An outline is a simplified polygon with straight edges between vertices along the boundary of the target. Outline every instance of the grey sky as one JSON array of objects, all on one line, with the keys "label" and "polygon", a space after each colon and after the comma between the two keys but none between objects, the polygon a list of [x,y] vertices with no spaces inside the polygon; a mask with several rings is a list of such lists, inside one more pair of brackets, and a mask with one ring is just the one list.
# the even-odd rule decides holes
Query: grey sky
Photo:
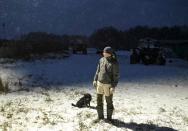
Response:
[{"label": "grey sky", "polygon": [[181,25],[188,24],[188,19],[187,15],[188,9],[188,0],[97,0],[33,0],[0,0],[0,22],[1,38],[3,33],[2,28],[2,23],[6,22],[6,32],[7,36],[12,37],[18,36],[18,35],[32,31],[44,31],[52,33],[61,34],[84,34],[88,35],[98,28],[105,26],[114,26],[122,30],[138,25],[161,26]]}]

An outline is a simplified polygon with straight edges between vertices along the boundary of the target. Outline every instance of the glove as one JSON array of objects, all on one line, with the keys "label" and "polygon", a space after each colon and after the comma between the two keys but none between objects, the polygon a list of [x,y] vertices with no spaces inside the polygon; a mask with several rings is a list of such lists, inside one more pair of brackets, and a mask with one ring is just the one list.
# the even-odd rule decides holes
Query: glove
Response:
[{"label": "glove", "polygon": [[93,87],[97,88],[97,81],[93,81]]},{"label": "glove", "polygon": [[113,94],[115,92],[115,88],[111,87],[110,90],[110,94]]}]

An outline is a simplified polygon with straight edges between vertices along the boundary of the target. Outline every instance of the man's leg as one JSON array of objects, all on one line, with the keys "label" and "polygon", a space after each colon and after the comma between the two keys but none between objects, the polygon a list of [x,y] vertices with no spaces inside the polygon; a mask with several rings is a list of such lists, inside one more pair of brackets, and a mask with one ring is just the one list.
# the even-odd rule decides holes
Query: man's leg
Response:
[{"label": "man's leg", "polygon": [[112,119],[113,110],[114,110],[113,102],[112,98],[113,100],[113,94],[109,95],[111,96],[105,96],[107,104],[107,119],[111,121]]},{"label": "man's leg", "polygon": [[97,107],[98,119],[104,119],[103,108],[103,95],[101,94],[97,94]]}]

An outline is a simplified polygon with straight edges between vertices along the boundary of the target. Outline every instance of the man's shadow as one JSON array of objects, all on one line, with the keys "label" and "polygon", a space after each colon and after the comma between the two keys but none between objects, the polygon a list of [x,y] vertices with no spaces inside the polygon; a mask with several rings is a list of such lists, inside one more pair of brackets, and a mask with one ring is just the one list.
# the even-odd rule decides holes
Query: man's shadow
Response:
[{"label": "man's shadow", "polygon": [[[106,122],[113,125],[114,126],[118,127],[119,128],[123,128],[130,129],[134,131],[178,131],[174,129],[173,128],[165,127],[160,127],[156,125],[152,124],[142,124],[144,123],[138,124],[133,122],[127,123],[126,123],[122,121],[117,119],[113,119],[111,122],[107,121]],[[92,106],[88,107],[88,108],[96,110],[96,107]]]},{"label": "man's shadow", "polygon": [[141,124],[143,123],[139,124],[133,122],[127,123],[126,123],[122,121],[117,119],[113,119],[112,122],[109,123],[119,128],[125,128],[130,129],[134,131],[177,131],[177,130],[167,127],[160,127],[156,125],[152,124]]}]

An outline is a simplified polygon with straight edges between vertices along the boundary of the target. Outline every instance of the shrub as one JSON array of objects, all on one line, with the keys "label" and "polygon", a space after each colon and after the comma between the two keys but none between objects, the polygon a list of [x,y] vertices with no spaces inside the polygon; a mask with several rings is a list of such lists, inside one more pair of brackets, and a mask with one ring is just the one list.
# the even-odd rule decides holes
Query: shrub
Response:
[{"label": "shrub", "polygon": [[9,87],[8,82],[3,82],[3,81],[0,77],[0,92],[7,93],[9,91]]}]

